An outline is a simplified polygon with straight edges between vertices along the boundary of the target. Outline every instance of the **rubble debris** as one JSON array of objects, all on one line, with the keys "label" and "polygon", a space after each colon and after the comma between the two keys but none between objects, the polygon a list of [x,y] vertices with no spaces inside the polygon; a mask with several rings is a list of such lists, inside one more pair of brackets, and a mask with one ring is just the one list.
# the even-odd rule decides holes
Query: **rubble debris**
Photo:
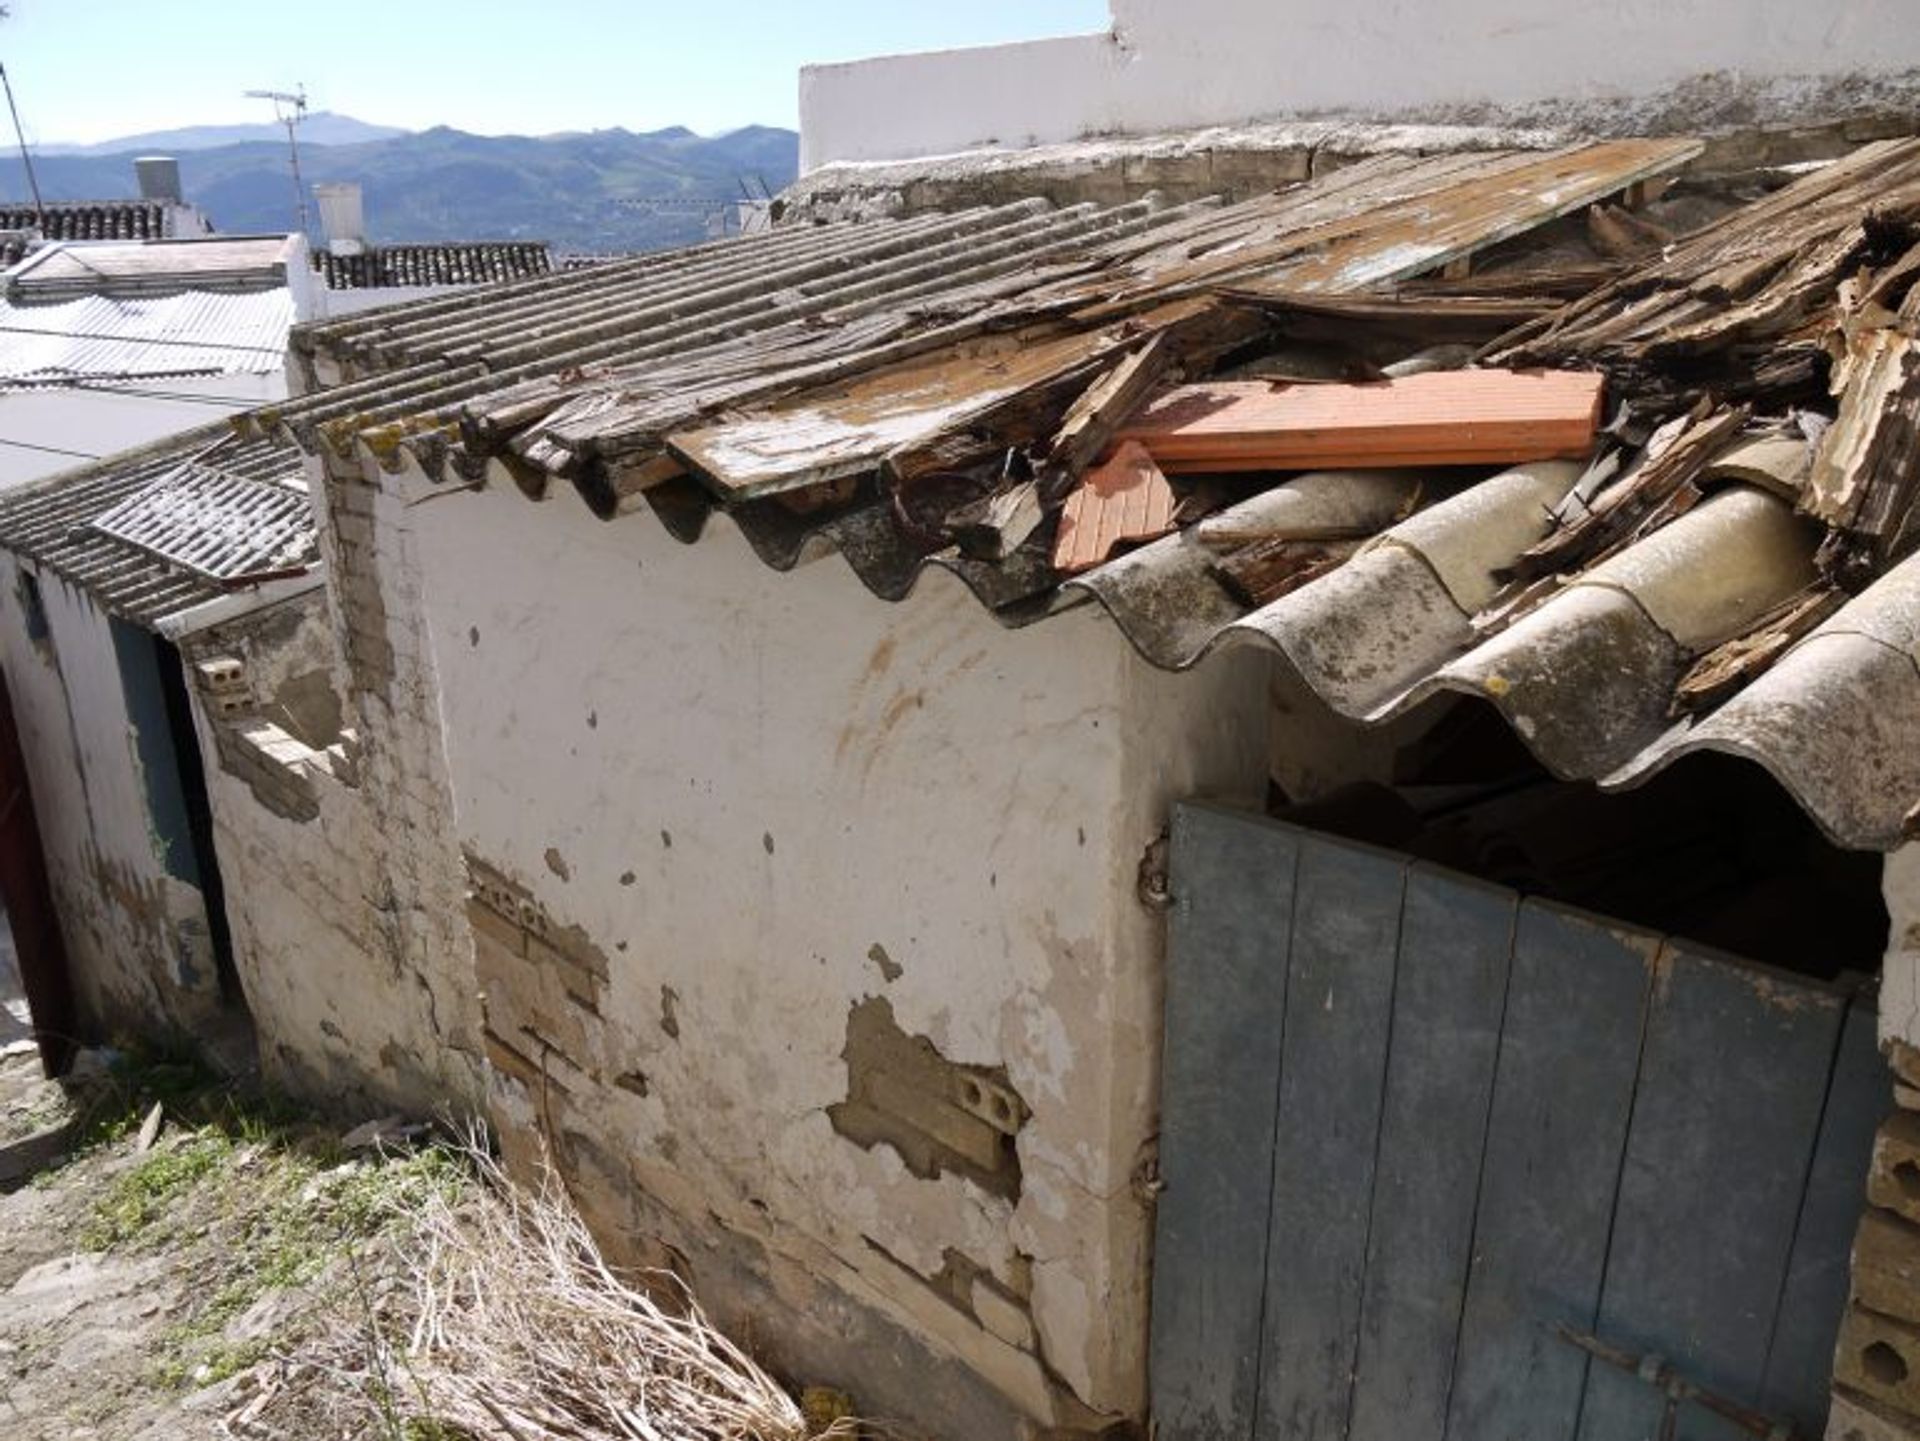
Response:
[{"label": "rubble debris", "polygon": [[1621,277],[1560,311],[1530,323],[1491,347],[1483,358],[1494,365],[1585,365],[1606,368],[1619,392],[1664,398],[1674,410],[1706,384],[1718,384],[1723,394],[1783,405],[1818,387],[1820,345],[1812,333],[1847,276],[1874,250],[1907,251],[1920,235],[1920,139],[1876,142],[1675,242],[1658,261]]},{"label": "rubble debris", "polygon": [[1122,438],[1140,442],[1160,464],[1178,473],[1319,468],[1499,464],[1588,455],[1599,420],[1605,377],[1596,372],[1535,372],[1462,370],[1428,372],[1362,385],[1272,385],[1255,382],[1208,383],[1176,388],[1155,399],[1122,430]]}]

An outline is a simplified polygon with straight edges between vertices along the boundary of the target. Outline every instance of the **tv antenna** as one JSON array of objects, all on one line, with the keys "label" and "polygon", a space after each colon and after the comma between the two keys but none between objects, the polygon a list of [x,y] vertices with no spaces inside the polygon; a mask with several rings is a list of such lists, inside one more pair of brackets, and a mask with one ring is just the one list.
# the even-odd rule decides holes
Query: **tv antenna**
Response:
[{"label": "tv antenna", "polygon": [[274,105],[276,121],[284,125],[288,136],[291,170],[295,196],[299,232],[304,236],[308,232],[309,212],[299,166],[296,126],[307,117],[307,100],[303,83],[292,92],[262,89],[244,92],[246,98],[266,99]]}]

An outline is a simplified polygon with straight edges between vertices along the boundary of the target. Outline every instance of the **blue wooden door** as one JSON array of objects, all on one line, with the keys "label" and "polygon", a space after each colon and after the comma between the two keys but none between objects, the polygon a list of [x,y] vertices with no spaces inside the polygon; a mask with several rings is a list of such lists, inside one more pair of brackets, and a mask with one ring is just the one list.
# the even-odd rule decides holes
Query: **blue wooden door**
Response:
[{"label": "blue wooden door", "polygon": [[[1668,1406],[1659,1389],[1565,1339],[1571,1331],[1634,1357],[1656,1356],[1694,1384],[1818,1437],[1874,1130],[1892,1105],[1869,1000],[1381,852],[1246,814],[1191,803],[1175,810],[1152,1346],[1154,1413],[1161,1441],[1654,1441]],[[1672,1417],[1678,1441],[1727,1441],[1744,1433],[1705,1407],[1686,1403]]]}]

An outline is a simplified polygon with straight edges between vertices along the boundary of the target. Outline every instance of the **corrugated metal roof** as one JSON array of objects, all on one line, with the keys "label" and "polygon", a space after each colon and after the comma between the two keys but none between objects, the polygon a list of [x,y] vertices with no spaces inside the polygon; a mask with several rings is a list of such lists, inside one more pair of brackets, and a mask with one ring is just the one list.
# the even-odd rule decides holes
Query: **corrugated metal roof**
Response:
[{"label": "corrugated metal roof", "polygon": [[52,298],[82,293],[133,294],[189,289],[254,290],[287,286],[287,265],[301,247],[296,237],[287,235],[219,236],[144,241],[53,244],[39,251],[7,276],[6,289],[11,296]]},{"label": "corrugated metal roof", "polygon": [[546,275],[554,270],[546,242],[465,242],[451,243],[377,246],[353,255],[338,255],[323,249],[312,252],[312,265],[328,289],[337,290],[424,286],[457,286],[494,284]]},{"label": "corrugated metal roof", "polygon": [[284,288],[240,294],[196,291],[164,296],[118,297],[95,295],[52,303],[28,303],[15,298],[0,298],[0,386],[107,383],[189,375],[270,373],[282,367],[294,314],[291,293]]},{"label": "corrugated metal roof", "polygon": [[[1564,462],[1476,472],[1317,474],[1243,481],[1240,503],[1068,580],[1051,565],[1052,520],[1003,562],[966,556],[917,521],[908,452],[999,448],[1043,440],[1089,372],[1069,366],[1040,419],[967,409],[966,368],[991,391],[1012,347],[1032,367],[1032,335],[1082,336],[1101,367],[1129,354],[1127,336],[1177,297],[1339,294],[1415,275],[1606,195],[1634,165],[1631,150],[1367,161],[1308,186],[1238,206],[1010,207],[894,222],[773,232],[295,333],[297,347],[335,387],[246,423],[361,452],[370,464],[513,483],[537,498],[562,476],[605,518],[644,507],[689,543],[722,508],[765,562],[780,569],[835,551],[878,596],[902,598],[929,564],[957,574],[1004,623],[1019,624],[1089,601],[1101,605],[1151,664],[1180,670],[1221,646],[1254,645],[1273,653],[1299,689],[1355,723],[1382,723],[1443,697],[1470,696],[1497,709],[1553,773],[1613,787],[1632,785],[1692,751],[1719,750],[1765,765],[1840,845],[1889,849],[1920,794],[1920,558],[1902,562],[1833,613],[1718,706],[1687,701],[1684,683],[1701,660],[1755,635],[1814,590],[1820,528],[1772,486],[1706,472],[1601,547],[1524,567],[1591,507],[1607,505],[1606,478]],[[1253,604],[1223,576],[1218,539],[1223,536],[1358,537],[1350,557],[1266,604]],[[733,499],[714,475],[673,473],[706,453],[736,454],[752,437],[760,458],[790,452],[811,500]],[[859,435],[875,385],[932,396],[933,428],[902,424],[900,406]],[[1716,446],[1740,435],[1737,413],[1713,424]],[[705,421],[700,446],[677,443],[673,432]],[[1626,443],[1627,476],[1656,453]],[[1516,601],[1512,570],[1537,579]]]},{"label": "corrugated metal roof", "polygon": [[[200,559],[241,539],[249,556],[267,556],[277,580],[315,569],[320,562],[298,447],[273,440],[241,440],[219,424],[57,476],[0,497],[0,547],[27,557],[90,592],[108,612],[152,628],[214,600],[251,590],[257,577],[218,575]],[[97,522],[134,502],[160,507],[169,491],[178,491],[191,509],[192,525],[143,538],[162,541],[175,555],[157,554],[154,544],[136,544],[98,529]],[[200,505],[211,481],[285,499],[263,510],[255,506],[238,534],[232,507]]]}]

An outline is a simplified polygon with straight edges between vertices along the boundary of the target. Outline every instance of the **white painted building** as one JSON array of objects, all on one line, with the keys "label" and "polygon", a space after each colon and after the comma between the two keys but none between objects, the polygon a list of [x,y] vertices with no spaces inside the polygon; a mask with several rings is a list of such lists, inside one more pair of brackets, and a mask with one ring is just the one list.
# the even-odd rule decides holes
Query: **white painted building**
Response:
[{"label": "white painted building", "polygon": [[1796,124],[1876,110],[1912,111],[1920,34],[1903,0],[1711,0],[1595,5],[1573,0],[1477,0],[1448,6],[1407,0],[1111,0],[1112,28],[1097,34],[804,67],[800,76],[801,173],[839,162],[876,161],[1303,117],[1549,126],[1577,132],[1699,132],[1717,125]]}]

